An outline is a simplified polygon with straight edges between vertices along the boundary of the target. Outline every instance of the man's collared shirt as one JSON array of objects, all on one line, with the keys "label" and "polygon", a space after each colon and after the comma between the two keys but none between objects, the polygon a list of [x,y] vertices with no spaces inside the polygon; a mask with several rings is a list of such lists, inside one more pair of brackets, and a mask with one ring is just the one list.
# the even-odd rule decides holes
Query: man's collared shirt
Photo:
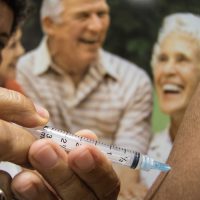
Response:
[{"label": "man's collared shirt", "polygon": [[50,124],[60,129],[67,130],[73,133],[81,129],[89,129],[95,132],[100,140],[108,143],[112,143],[144,153],[147,151],[149,142],[151,135],[151,131],[150,120],[152,108],[152,88],[150,80],[144,71],[133,64],[119,57],[104,51],[100,49],[98,62],[90,66],[88,72],[80,83],[76,89],[71,78],[52,63],[47,46],[47,40],[43,39],[40,46],[35,50],[30,52],[21,58],[18,64],[17,78],[27,95],[35,102],[45,107],[50,113]]}]

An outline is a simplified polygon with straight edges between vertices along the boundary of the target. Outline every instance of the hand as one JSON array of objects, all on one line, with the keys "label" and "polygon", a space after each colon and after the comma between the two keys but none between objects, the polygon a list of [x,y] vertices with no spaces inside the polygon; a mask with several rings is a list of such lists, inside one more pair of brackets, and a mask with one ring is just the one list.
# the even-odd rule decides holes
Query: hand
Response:
[{"label": "hand", "polygon": [[[43,177],[34,172],[23,172],[14,178],[12,185],[13,191],[18,199],[31,199],[35,200],[39,199],[48,200],[54,199],[71,200],[76,200],[80,199],[89,200],[116,200],[117,198],[120,186],[119,181],[114,171],[110,162],[106,157],[93,146],[81,146],[67,154],[62,148],[51,141],[44,139],[35,142],[30,148],[29,157],[30,162],[34,168],[38,170]],[[95,137],[87,131],[81,131],[77,134],[87,137]]]},{"label": "hand", "polygon": [[[107,199],[112,200],[116,200],[119,190],[119,181],[114,171],[110,162],[96,149],[90,146],[82,146],[67,154],[62,148],[51,141],[47,140],[43,140],[35,141],[35,138],[27,131],[16,125],[17,124],[28,127],[40,126],[45,124],[48,119],[48,113],[41,108],[35,107],[31,101],[19,93],[0,88],[0,118],[3,120],[0,120],[0,161],[10,161],[20,165],[25,166],[30,163],[40,174],[34,172],[28,171],[23,172],[14,178],[12,185],[12,189],[19,200],[24,199],[53,199],[68,199],[73,200],[80,199],[92,200],[96,199],[103,200]],[[84,133],[85,137],[91,134]],[[7,188],[9,192],[9,184]],[[15,124],[9,122],[11,122],[17,123]]]},{"label": "hand", "polygon": [[30,133],[19,126],[15,124],[18,124],[23,126],[30,127],[41,126],[47,123],[48,119],[48,115],[47,111],[42,108],[34,106],[34,105],[29,99],[22,95],[16,92],[2,88],[0,88],[0,161],[8,161],[13,162],[20,165],[27,165],[28,163],[27,157],[30,146],[35,140],[35,139]]},{"label": "hand", "polygon": [[28,127],[32,127],[39,126],[46,124],[48,120],[48,115],[47,111],[39,107],[35,107],[33,103],[29,99],[22,95],[16,92],[2,88],[0,88],[0,161],[8,161],[13,162],[20,165],[24,165],[28,164],[27,156],[30,146],[35,140],[35,139],[30,133],[19,126],[15,124],[17,124]]},{"label": "hand", "polygon": [[[35,140],[35,139],[31,134],[14,123],[28,127],[40,126],[46,124],[48,120],[48,116],[49,116],[47,111],[40,107],[36,107],[31,101],[19,93],[2,88],[0,88],[0,161],[8,161],[13,162],[17,164],[25,166],[28,165],[28,153],[30,146]],[[8,200],[12,199],[11,198],[11,187],[10,189],[11,181],[11,177],[6,172],[0,171],[0,188],[5,194]]]}]

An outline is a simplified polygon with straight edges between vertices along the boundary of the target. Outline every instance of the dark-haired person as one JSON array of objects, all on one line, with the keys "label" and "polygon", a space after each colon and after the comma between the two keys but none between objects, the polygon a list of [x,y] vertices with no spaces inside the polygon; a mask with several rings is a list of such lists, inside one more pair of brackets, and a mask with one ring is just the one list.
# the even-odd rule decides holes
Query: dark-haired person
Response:
[{"label": "dark-haired person", "polygon": [[2,54],[2,62],[0,65],[0,87],[2,87],[16,91],[17,91],[23,94],[23,91],[21,87],[17,81],[16,80],[16,64],[20,56],[23,55],[24,51],[24,49],[21,43],[22,32],[20,28],[15,31],[15,32],[10,38],[5,48],[3,49]]},{"label": "dark-haired person", "polygon": [[[119,181],[109,161],[100,153],[94,148],[87,146],[80,147],[68,154],[60,147],[50,141],[46,140],[35,141],[35,138],[28,132],[19,126],[33,127],[46,124],[48,120],[48,112],[44,109],[35,105],[28,99],[19,93],[2,88],[0,88],[0,161],[10,161],[23,166],[32,165],[40,174],[30,171],[24,171],[11,180],[7,173],[0,171],[0,197],[9,200],[13,199],[12,194],[13,192],[18,200],[27,199],[74,199],[99,199],[103,200],[108,199],[116,200],[119,190]],[[24,17],[23,12],[25,5],[25,0],[0,0],[0,54],[7,43],[10,37],[18,25],[22,17]],[[83,131],[78,133],[88,137],[95,137],[88,131]],[[46,185],[47,181],[49,185]],[[12,187],[12,193],[10,189]]]},{"label": "dark-haired person", "polygon": [[[95,149],[90,147],[82,147],[68,154],[52,142],[45,140],[36,141],[28,132],[9,122],[13,122],[23,126],[32,127],[45,124],[48,119],[48,113],[43,108],[34,106],[32,102],[18,93],[10,91],[0,88],[0,156],[1,160],[9,160],[21,165],[25,165],[30,162],[43,176],[55,190],[56,194],[49,191],[41,177],[31,171],[23,172],[15,178],[12,183],[12,188],[18,200],[30,199],[39,200],[37,199],[49,200],[53,199],[72,200],[84,199],[91,200],[116,200],[119,189],[119,182],[108,160],[99,152]],[[161,175],[156,182],[151,190],[147,195],[146,200],[198,200],[200,195],[200,183],[199,179],[200,175],[200,160],[199,156],[200,130],[200,114],[199,110],[200,100],[200,84],[187,110],[181,126],[175,139],[173,147],[169,159],[169,163],[172,167],[170,173]],[[8,2],[16,3],[25,2],[14,0],[10,1],[0,0],[0,53],[11,35],[13,26],[13,17],[16,13]],[[8,189],[11,184],[11,180],[7,174],[0,172],[0,195],[7,196],[8,200],[12,200],[11,193]],[[84,131],[80,134],[91,137],[95,137],[87,131]]]}]

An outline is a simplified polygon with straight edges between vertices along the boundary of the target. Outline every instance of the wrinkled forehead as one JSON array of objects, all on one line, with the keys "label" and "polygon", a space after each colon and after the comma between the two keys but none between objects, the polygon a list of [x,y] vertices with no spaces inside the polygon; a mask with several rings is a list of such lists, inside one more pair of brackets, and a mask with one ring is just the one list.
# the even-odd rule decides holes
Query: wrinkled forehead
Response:
[{"label": "wrinkled forehead", "polygon": [[198,39],[194,34],[188,32],[182,31],[175,31],[173,32],[172,32],[165,36],[160,42],[160,46],[162,46],[164,44],[176,42],[178,41],[180,43],[184,43],[190,45],[192,45],[196,47],[199,47],[200,41],[199,37]]}]

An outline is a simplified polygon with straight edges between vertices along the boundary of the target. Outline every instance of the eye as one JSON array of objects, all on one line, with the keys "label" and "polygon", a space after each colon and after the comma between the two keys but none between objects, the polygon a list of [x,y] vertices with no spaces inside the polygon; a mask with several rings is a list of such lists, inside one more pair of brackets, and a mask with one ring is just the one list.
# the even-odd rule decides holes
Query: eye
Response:
[{"label": "eye", "polygon": [[96,14],[100,17],[103,17],[109,14],[108,13],[107,11],[100,11]]},{"label": "eye", "polygon": [[76,18],[79,19],[87,19],[89,16],[89,14],[85,12],[84,12],[77,14]]},{"label": "eye", "polygon": [[179,62],[183,62],[188,61],[188,59],[185,55],[181,54],[179,54],[178,56],[177,54],[176,61]]},{"label": "eye", "polygon": [[166,62],[168,59],[167,55],[163,54],[159,54],[161,55],[158,55],[157,60],[159,62]]}]

